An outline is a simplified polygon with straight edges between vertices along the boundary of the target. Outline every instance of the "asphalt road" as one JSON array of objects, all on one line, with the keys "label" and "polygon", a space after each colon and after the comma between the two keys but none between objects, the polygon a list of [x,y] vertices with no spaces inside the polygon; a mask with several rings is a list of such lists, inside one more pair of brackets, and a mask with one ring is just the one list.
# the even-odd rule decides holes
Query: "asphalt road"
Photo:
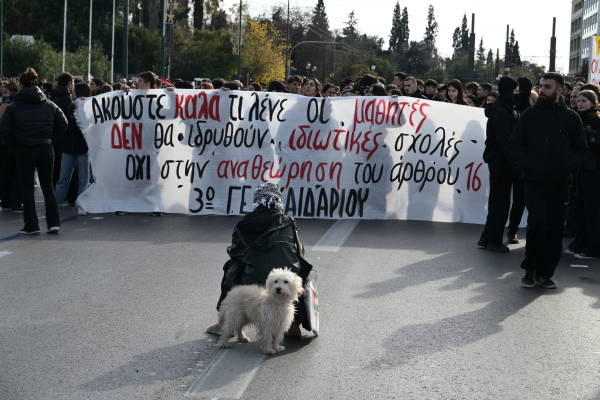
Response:
[{"label": "asphalt road", "polygon": [[[336,221],[299,220],[300,236],[308,251],[308,258],[319,270],[321,331],[318,337],[304,331],[303,339],[285,339],[285,352],[264,359],[240,399],[600,399],[600,275],[598,261],[584,262],[564,255],[556,274],[557,290],[520,288],[520,262],[524,255],[524,243],[512,246],[511,254],[499,254],[475,248],[482,226],[411,221],[361,221],[338,252],[311,252],[311,248]],[[214,347],[216,337],[203,330],[215,321],[219,286],[232,229],[239,217],[117,215],[107,214],[76,217],[72,209],[65,209],[60,217],[66,220],[59,235],[14,236],[23,225],[19,215],[0,213],[0,399],[185,399],[193,383],[207,373],[222,350]],[[585,264],[589,268],[573,268],[570,264]]]}]

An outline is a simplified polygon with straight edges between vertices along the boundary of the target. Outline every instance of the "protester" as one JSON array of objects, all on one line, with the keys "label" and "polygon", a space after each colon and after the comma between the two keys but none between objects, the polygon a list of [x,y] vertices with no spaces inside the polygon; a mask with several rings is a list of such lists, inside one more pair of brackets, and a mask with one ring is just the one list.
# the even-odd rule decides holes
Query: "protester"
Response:
[{"label": "protester", "polygon": [[267,92],[290,93],[286,87],[283,83],[283,82],[276,80],[277,81],[272,81],[267,89]]},{"label": "protester", "polygon": [[463,105],[467,105],[465,98],[465,93],[464,95],[463,87],[460,81],[456,79],[454,79],[447,84],[447,97],[450,103],[454,104]]},{"label": "protester", "polygon": [[[74,86],[74,79],[69,72],[62,72],[57,79],[57,86],[51,92],[52,101],[60,108],[65,116],[72,101],[71,93]],[[53,186],[55,186],[58,182],[60,175],[60,171],[62,152],[62,137],[58,136],[52,141],[54,148]],[[70,197],[70,202],[75,199]]]},{"label": "protester", "polygon": [[388,96],[388,93],[384,87],[381,83],[377,83],[377,84],[372,85],[368,94],[370,96]]},{"label": "protester", "polygon": [[477,93],[479,88],[479,84],[475,82],[471,82],[464,86],[465,97],[469,95],[476,95]]},{"label": "protester", "polygon": [[[217,306],[217,311],[229,291],[235,286],[242,285],[265,285],[266,279],[270,272],[275,268],[288,268],[305,279],[309,271],[303,271],[299,259],[300,255],[305,253],[302,245],[298,248],[296,221],[283,213],[283,197],[278,184],[268,183],[261,185],[254,193],[254,211],[247,214],[235,226],[232,237],[232,245],[226,249],[230,259],[224,266],[224,275],[221,282],[221,293]],[[301,332],[299,326],[305,320],[299,304],[292,325],[285,336],[301,337]],[[216,323],[207,328],[207,332],[214,334],[220,334],[220,325]]]},{"label": "protester", "polygon": [[21,232],[27,234],[40,234],[40,229],[36,211],[36,206],[34,194],[34,172],[37,171],[41,188],[44,195],[48,233],[57,233],[60,229],[60,219],[52,182],[52,174],[54,161],[53,138],[60,138],[67,128],[67,121],[64,114],[58,106],[47,99],[37,86],[37,75],[34,69],[29,68],[19,76],[19,91],[14,97],[13,101],[6,109],[0,122],[2,138],[10,145],[15,145],[16,154],[23,195],[23,217],[25,225]]},{"label": "protester", "polygon": [[314,78],[307,80],[303,86],[304,94],[304,96],[311,97],[319,97],[319,98],[323,97],[321,91],[321,85],[319,81],[315,78]]},{"label": "protester", "polygon": [[565,80],[561,74],[550,72],[544,75],[540,83],[538,102],[524,113],[519,119],[509,143],[510,152],[523,174],[525,202],[529,213],[527,224],[525,257],[520,267],[525,270],[521,283],[526,287],[531,287],[537,284],[547,288],[556,288],[555,282],[551,279],[560,260],[562,249],[562,240],[569,186],[572,180],[572,174],[581,163],[587,146],[581,120],[575,112],[567,108],[561,96]]},{"label": "protester", "polygon": [[214,90],[214,87],[212,83],[208,82],[202,82],[201,86],[200,84],[200,89],[205,90]]},{"label": "protester", "polygon": [[570,108],[575,111],[578,111],[578,106],[577,102],[578,96],[581,91],[579,87],[577,87],[571,91],[570,100],[569,105],[570,103]]},{"label": "protester", "polygon": [[436,94],[438,86],[438,84],[435,80],[431,79],[430,79],[426,81],[424,85],[425,89],[424,95],[430,100],[434,100],[434,98]]},{"label": "protester", "polygon": [[495,91],[491,91],[486,97],[486,99],[482,102],[480,107],[482,108],[486,108],[486,107],[494,102],[498,98],[499,94],[499,93]]},{"label": "protester", "polygon": [[578,107],[578,113],[582,121],[589,150],[585,151],[584,162],[577,175],[576,194],[569,203],[573,202],[575,238],[564,252],[580,259],[595,259],[600,258],[600,172],[598,165],[600,158],[600,114],[598,108],[598,98],[595,93],[589,90],[580,91],[577,99]]},{"label": "protester", "polygon": [[417,87],[417,83],[415,78],[411,76],[407,77],[406,77],[403,83],[404,85],[404,92],[406,96],[415,98],[420,99],[426,99],[428,98],[424,96],[422,90]]},{"label": "protester", "polygon": [[354,80],[347,78],[345,79],[344,79],[341,85],[341,89],[342,93],[345,89],[349,88],[352,88],[354,84]]},{"label": "protester", "polygon": [[[67,115],[68,125],[63,141],[60,179],[56,186],[56,200],[59,208],[62,208],[67,189],[75,166],[77,164],[78,178],[78,189],[77,196],[81,195],[87,186],[88,182],[88,147],[85,139],[75,119],[74,114],[76,107],[82,105],[81,100],[70,105]],[[75,85],[73,93],[73,101],[79,98],[84,99],[91,96],[91,88],[85,83],[80,83]],[[85,211],[78,207],[78,215],[86,215]],[[111,88],[110,85],[105,85]]]},{"label": "protester", "polygon": [[417,87],[424,93],[425,88],[424,83],[421,79],[417,79]]},{"label": "protester", "polygon": [[93,95],[99,94],[97,92],[104,83],[101,79],[97,78],[94,78],[89,81],[89,86]]},{"label": "protester", "polygon": [[248,88],[251,91],[255,91],[262,92],[262,86],[257,82],[252,82]]},{"label": "protester", "polygon": [[380,76],[378,76],[377,79],[378,83],[381,83],[385,89],[386,82],[386,79]]},{"label": "protester", "polygon": [[213,84],[214,89],[219,89],[223,88],[226,82],[222,78],[218,78],[212,81],[212,86]]},{"label": "protester", "polygon": [[470,94],[468,95],[467,95],[465,99],[467,103],[467,105],[473,107],[477,107],[476,103],[477,101],[477,97],[474,95]]},{"label": "protester", "polygon": [[482,103],[484,103],[489,93],[493,91],[493,90],[492,86],[488,83],[484,83],[480,85],[479,86],[476,93],[478,101],[477,102],[478,107],[480,107]]},{"label": "protester", "polygon": [[295,75],[293,75],[289,77],[287,81],[290,93],[293,94],[299,94],[300,90],[303,85],[304,81],[301,76]]},{"label": "protester", "polygon": [[[0,206],[3,212],[23,213],[21,183],[19,175],[14,145],[9,145],[0,137]],[[3,101],[0,107],[0,120],[9,104],[13,102],[14,96],[18,90],[18,86],[15,81],[8,81],[2,87],[2,95]]]},{"label": "protester", "polygon": [[434,97],[433,101],[449,102],[447,98],[447,85],[442,85],[438,87],[436,96]]},{"label": "protester", "polygon": [[388,93],[392,90],[399,90],[396,85],[392,84],[390,84],[385,86],[385,89]]},{"label": "protester", "polygon": [[45,96],[50,99],[50,94],[51,92],[54,88],[52,84],[50,83],[44,83],[41,85],[41,89]]},{"label": "protester", "polygon": [[120,78],[118,82],[122,85],[128,85],[128,82],[126,78]]},{"label": "protester", "polygon": [[530,94],[529,98],[529,102],[532,107],[537,101],[539,96],[536,92],[532,91]]},{"label": "protester", "polygon": [[500,97],[484,111],[487,118],[485,148],[482,159],[488,164],[489,171],[490,189],[488,201],[488,212],[485,227],[477,245],[495,252],[508,253],[510,249],[503,244],[502,238],[507,220],[509,216],[511,191],[514,192],[513,197],[520,208],[520,213],[516,227],[512,233],[509,227],[509,241],[516,242],[516,231],[524,210],[523,191],[523,185],[520,179],[520,172],[512,160],[509,150],[509,140],[517,123],[514,114],[514,107],[520,101],[519,85],[517,81],[504,75],[499,82]]},{"label": "protester", "polygon": [[531,106],[530,101],[530,96],[532,92],[532,84],[530,79],[524,76],[517,78],[517,82],[519,83],[520,96],[520,100],[518,104],[516,104],[516,109],[519,114],[522,114],[525,110]]},{"label": "protester", "polygon": [[336,87],[334,84],[330,83],[329,83],[325,85],[322,90],[323,92],[323,96],[324,98],[333,97],[337,97],[336,91]]},{"label": "protester", "polygon": [[405,79],[407,76],[405,73],[401,72],[397,72],[394,76],[393,84],[397,86],[399,90],[403,91],[402,90],[402,87],[403,89]]}]

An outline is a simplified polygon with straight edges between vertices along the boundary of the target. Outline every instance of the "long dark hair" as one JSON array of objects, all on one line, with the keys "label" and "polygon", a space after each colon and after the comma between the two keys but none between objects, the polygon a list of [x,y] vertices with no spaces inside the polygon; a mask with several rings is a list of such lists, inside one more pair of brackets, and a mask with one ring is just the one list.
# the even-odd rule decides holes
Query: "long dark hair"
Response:
[{"label": "long dark hair", "polygon": [[303,86],[306,86],[307,83],[312,80],[314,82],[315,86],[315,97],[320,98],[322,98],[322,87],[320,82],[315,78],[310,78],[305,81]]},{"label": "long dark hair", "polygon": [[462,84],[458,79],[455,79],[451,81],[445,86],[447,87],[446,92],[446,97],[451,103],[452,101],[448,93],[448,88],[452,87],[458,90],[458,92],[457,99],[455,104],[466,105],[468,105],[465,99],[465,93]]},{"label": "long dark hair", "polygon": [[[91,89],[87,83],[77,83],[74,87],[75,94],[76,94],[78,98],[81,97],[91,97]],[[74,112],[75,106],[75,102],[73,102],[69,107],[68,111],[67,112],[69,118],[72,118]]]}]

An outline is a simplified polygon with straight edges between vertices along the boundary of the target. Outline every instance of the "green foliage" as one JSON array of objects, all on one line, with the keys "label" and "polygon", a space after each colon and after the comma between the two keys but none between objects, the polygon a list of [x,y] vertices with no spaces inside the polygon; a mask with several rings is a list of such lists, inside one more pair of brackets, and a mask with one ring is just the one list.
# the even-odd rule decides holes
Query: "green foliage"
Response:
[{"label": "green foliage", "polygon": [[182,48],[175,58],[173,66],[171,70],[171,76],[176,77],[180,77],[185,80],[192,80],[197,77],[207,77],[211,78],[221,77],[229,80],[237,67],[235,55],[233,57],[229,32],[224,29],[214,31],[195,30],[193,38],[189,37],[184,40]]},{"label": "green foliage", "polygon": [[444,69],[440,67],[438,67],[430,70],[421,76],[421,80],[425,81],[429,79],[433,79],[434,80],[440,84],[449,82],[451,80],[450,78]]},{"label": "green foliage", "polygon": [[[40,40],[30,43],[24,40],[5,40],[4,49],[4,60],[11,60],[4,64],[3,74],[10,77],[16,77],[26,70],[26,68],[31,67],[35,69],[41,79],[45,79],[52,82],[54,75],[58,76],[62,70],[62,52],[58,52],[53,49],[50,44]],[[88,47],[81,47],[74,53],[67,52],[66,56],[65,69],[74,75],[81,75],[87,78],[88,64]],[[105,80],[108,80],[110,73],[110,64],[101,47],[95,45],[92,49],[92,55],[91,74],[95,77]]]}]

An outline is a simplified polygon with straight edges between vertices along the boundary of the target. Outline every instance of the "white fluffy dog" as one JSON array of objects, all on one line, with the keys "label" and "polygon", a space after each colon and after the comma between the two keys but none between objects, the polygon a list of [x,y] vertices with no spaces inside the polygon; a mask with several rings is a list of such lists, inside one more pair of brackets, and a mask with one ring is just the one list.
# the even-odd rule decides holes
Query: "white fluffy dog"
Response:
[{"label": "white fluffy dog", "polygon": [[284,334],[289,328],[293,320],[295,311],[293,303],[304,290],[302,286],[302,279],[297,275],[287,268],[283,269],[279,268],[271,271],[267,278],[266,287],[255,285],[246,285],[234,287],[223,301],[218,314],[218,320],[221,327],[221,336],[217,346],[228,348],[232,346],[228,339],[235,334],[240,342],[248,342],[248,338],[243,333],[243,328],[249,324],[254,324],[263,342],[263,352],[269,355],[286,349],[280,345]]}]

